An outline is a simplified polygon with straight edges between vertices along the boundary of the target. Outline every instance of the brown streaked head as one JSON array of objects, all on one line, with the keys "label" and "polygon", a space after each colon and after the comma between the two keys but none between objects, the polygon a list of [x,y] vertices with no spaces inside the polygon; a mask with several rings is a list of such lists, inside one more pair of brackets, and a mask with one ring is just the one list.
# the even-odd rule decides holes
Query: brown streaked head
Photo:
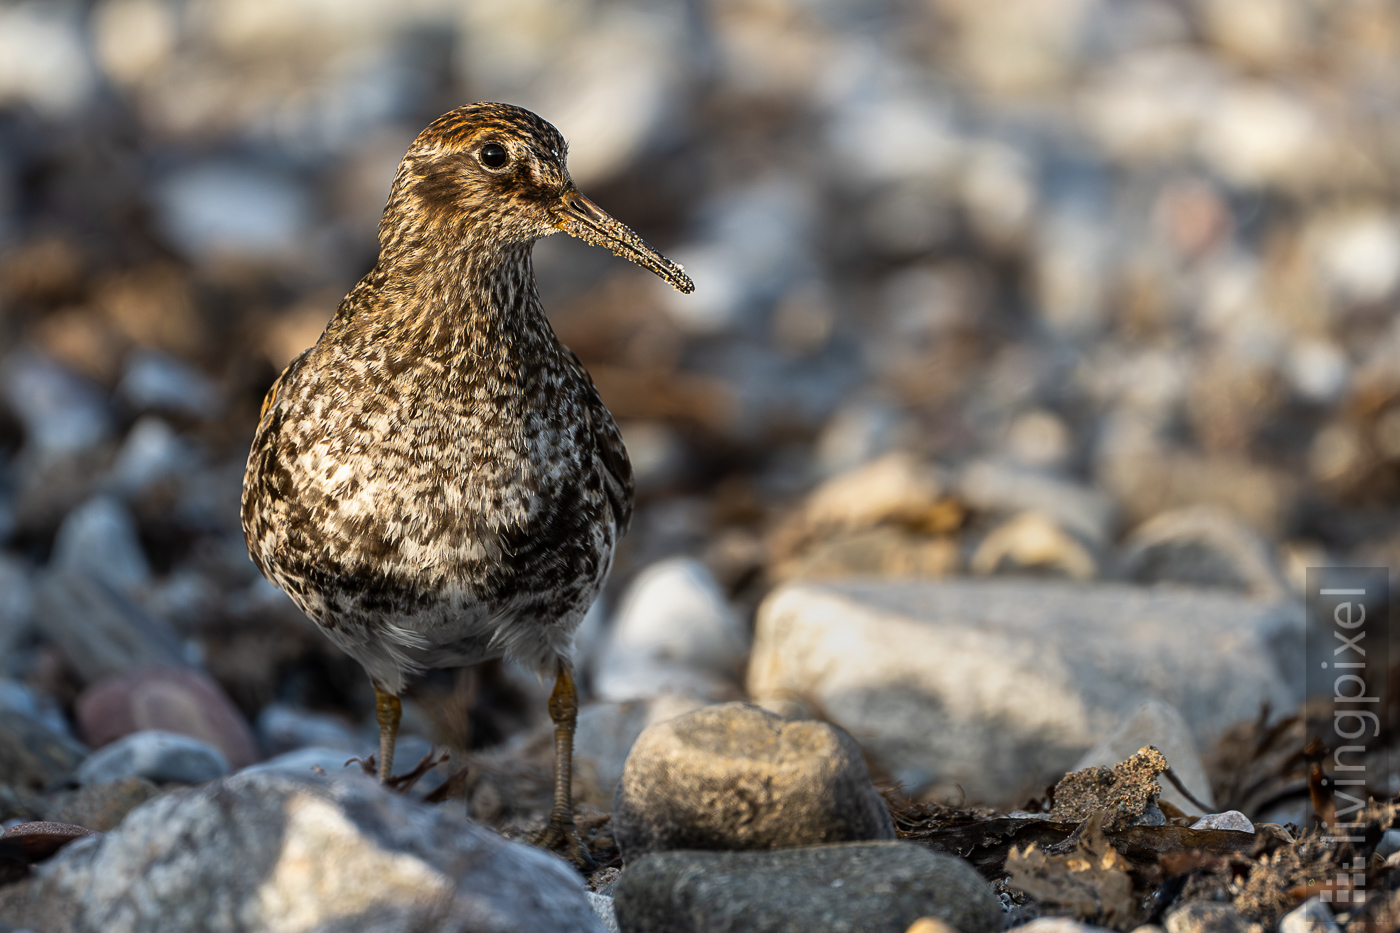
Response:
[{"label": "brown streaked head", "polygon": [[381,246],[388,251],[400,245],[421,248],[427,240],[446,248],[495,249],[528,242],[562,231],[608,250],[654,273],[685,294],[695,289],[686,272],[577,191],[566,168],[567,143],[553,126],[530,111],[509,104],[482,102],[462,106],[437,118],[415,139],[399,166],[380,227]]}]

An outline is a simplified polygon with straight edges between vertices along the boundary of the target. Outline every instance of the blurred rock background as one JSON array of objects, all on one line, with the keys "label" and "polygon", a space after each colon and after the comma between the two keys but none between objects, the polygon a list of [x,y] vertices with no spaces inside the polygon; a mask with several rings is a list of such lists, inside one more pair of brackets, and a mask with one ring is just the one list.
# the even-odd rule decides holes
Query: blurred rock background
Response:
[{"label": "blurred rock background", "polygon": [[[585,685],[610,706],[597,728],[633,730],[688,703],[745,697],[744,666],[759,600],[788,580],[1021,575],[1207,587],[1271,605],[1297,597],[1305,567],[1329,561],[1390,565],[1400,548],[1400,191],[1400,5],[1388,0],[663,0],[525,0],[509,4],[370,0],[0,1],[0,667],[0,707],[34,727],[12,738],[0,784],[39,788],[72,772],[90,748],[142,731],[191,735],[217,750],[195,762],[210,773],[309,748],[343,756],[372,749],[372,694],[361,672],[255,572],[239,532],[239,487],[261,397],[281,367],[317,337],[341,296],[374,261],[376,224],[397,159],[423,124],[461,102],[497,98],[533,108],[564,131],[580,188],[690,270],[698,292],[687,298],[606,253],[559,236],[535,250],[543,297],[557,332],[584,360],[621,425],[638,475],[639,507],[604,598],[579,636]],[[544,714],[543,688],[507,664],[429,677],[409,705],[404,731],[482,753],[524,741]],[[894,760],[882,772],[914,791],[957,793],[935,774]],[[1082,730],[1057,752],[1060,771],[1094,741]],[[1272,681],[1234,706],[1245,718],[1280,689]],[[1143,695],[1095,700],[1127,715]],[[135,770],[160,783],[187,765]],[[174,755],[171,740],[126,757]],[[473,813],[509,807],[478,794]]]}]

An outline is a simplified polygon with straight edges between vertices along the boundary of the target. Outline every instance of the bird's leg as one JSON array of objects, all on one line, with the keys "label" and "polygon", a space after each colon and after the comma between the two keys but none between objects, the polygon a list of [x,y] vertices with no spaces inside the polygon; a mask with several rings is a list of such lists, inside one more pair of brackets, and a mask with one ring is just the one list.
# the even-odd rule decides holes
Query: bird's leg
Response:
[{"label": "bird's leg", "polygon": [[579,835],[574,821],[571,794],[573,744],[578,712],[578,694],[572,671],[562,660],[558,665],[555,685],[549,703],[549,712],[555,728],[554,804],[548,822],[542,832],[532,840],[539,847],[552,850],[564,846],[570,859],[584,867],[596,867]]},{"label": "bird's leg", "polygon": [[383,690],[375,683],[376,705],[376,716],[380,731],[380,748],[378,766],[378,778],[381,784],[387,784],[392,774],[392,769],[395,745],[402,712],[399,697]]}]

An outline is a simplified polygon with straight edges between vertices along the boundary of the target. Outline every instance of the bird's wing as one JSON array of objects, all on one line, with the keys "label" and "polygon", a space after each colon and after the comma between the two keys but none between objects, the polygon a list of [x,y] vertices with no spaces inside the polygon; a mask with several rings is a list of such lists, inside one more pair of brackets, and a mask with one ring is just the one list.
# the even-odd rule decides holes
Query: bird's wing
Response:
[{"label": "bird's wing", "polygon": [[584,406],[593,438],[595,455],[602,466],[607,492],[619,532],[623,533],[628,529],[633,512],[634,482],[630,460],[615,421],[601,399],[585,367],[573,352],[566,349],[569,359],[590,390]]}]

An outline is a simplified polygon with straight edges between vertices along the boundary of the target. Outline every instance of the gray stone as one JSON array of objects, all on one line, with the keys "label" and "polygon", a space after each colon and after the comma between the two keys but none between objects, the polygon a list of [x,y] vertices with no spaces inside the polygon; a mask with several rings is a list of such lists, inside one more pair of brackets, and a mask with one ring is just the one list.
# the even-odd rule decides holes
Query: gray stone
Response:
[{"label": "gray stone", "polygon": [[1383,858],[1387,858],[1392,855],[1400,851],[1400,829],[1388,829],[1383,834],[1374,852]]},{"label": "gray stone", "polygon": [[32,571],[25,563],[8,554],[0,552],[0,657],[5,657],[33,632],[34,587]]},{"label": "gray stone", "polygon": [[1146,696],[1172,703],[1183,715],[1199,747],[1207,745],[1232,723],[1257,717],[1261,702],[1285,710],[1296,702],[1270,656],[1269,638],[1293,622],[1282,609],[1224,593],[999,579],[873,583],[865,581],[788,585],[773,592],[759,610],[748,687],[755,702],[802,695],[817,703],[831,721],[861,738],[864,749],[911,792],[937,785],[956,794],[955,784],[974,799],[1012,806],[1059,778]]},{"label": "gray stone", "polygon": [[56,568],[85,573],[130,596],[150,584],[152,573],[139,540],[135,521],[128,509],[115,497],[99,495],[82,504],[67,515],[58,530],[54,544],[51,565]]},{"label": "gray stone", "polygon": [[1254,933],[1258,928],[1235,911],[1230,904],[1210,901],[1194,901],[1175,909],[1166,917],[1165,926],[1167,933]]},{"label": "gray stone", "polygon": [[54,642],[77,674],[86,682],[148,666],[186,667],[180,643],[168,626],[108,584],[82,571],[54,568],[41,575],[36,593],[35,616],[44,634]]},{"label": "gray stone", "polygon": [[171,480],[197,466],[200,458],[190,444],[174,431],[166,421],[154,415],[145,415],[136,422],[127,434],[106,479],[106,487],[121,495],[137,495],[157,483]]},{"label": "gray stone", "polygon": [[1102,492],[1047,473],[997,461],[976,461],[966,467],[958,481],[958,490],[966,501],[975,508],[1002,513],[1029,511],[1041,512],[1094,545],[1101,545],[1111,536],[1116,518],[1113,504]]},{"label": "gray stone", "polygon": [[265,754],[276,755],[301,748],[314,747],[357,753],[373,746],[373,742],[368,742],[342,718],[328,713],[319,713],[276,702],[265,706],[258,716],[255,727],[259,742]]},{"label": "gray stone", "polygon": [[1319,896],[1314,896],[1284,916],[1279,923],[1278,933],[1340,933],[1340,929],[1329,906]]},{"label": "gray stone", "polygon": [[853,841],[894,839],[894,828],[884,802],[872,784],[858,745],[850,736],[826,723],[811,721],[792,722],[747,704],[733,703],[705,708],[649,727],[640,735],[627,760],[613,810],[613,833],[628,862],[648,853],[675,849],[759,849]]},{"label": "gray stone", "polygon": [[[1080,759],[1072,770],[1076,771],[1095,766],[1112,767],[1146,746],[1154,746],[1165,756],[1173,771],[1194,797],[1207,807],[1214,807],[1210,784],[1189,726],[1175,707],[1158,699],[1148,699]],[[1171,804],[1186,814],[1197,814],[1201,808],[1188,800],[1164,775],[1157,780],[1162,789],[1160,800]]]},{"label": "gray stone", "polygon": [[223,405],[217,386],[202,373],[175,357],[146,350],[137,350],[128,357],[123,377],[117,387],[117,394],[135,411],[159,410],[202,418],[213,418],[221,412]]},{"label": "gray stone", "polygon": [[252,774],[276,772],[303,776],[319,772],[332,777],[342,776],[371,778],[358,763],[352,761],[354,753],[340,748],[312,746],[288,751],[242,769],[238,774]]},{"label": "gray stone", "polygon": [[17,709],[7,709],[0,718],[0,784],[9,784],[38,789],[68,776],[79,766],[86,754],[86,749],[65,732],[54,729],[41,718]]},{"label": "gray stone", "polygon": [[625,593],[596,667],[594,681],[597,696],[611,700],[629,700],[665,693],[689,693],[711,699],[726,699],[738,695],[738,681],[747,644],[746,631],[709,570],[696,559],[676,558],[658,562],[642,571]]},{"label": "gray stone", "polygon": [[1266,600],[1278,600],[1287,596],[1287,587],[1264,539],[1251,528],[1221,509],[1199,505],[1158,515],[1133,531],[1124,546],[1119,568],[1122,578],[1143,584],[1166,582],[1202,587],[1216,587],[1233,590]]},{"label": "gray stone", "polygon": [[625,933],[707,933],[718,930],[742,930],[746,933],[804,933],[817,929],[829,933],[903,933],[922,916],[944,920],[962,933],[989,933],[1000,928],[1002,909],[987,884],[973,868],[962,860],[901,842],[868,842],[817,846],[762,852],[713,852],[679,851],[652,854],[625,869],[615,888],[614,901],[619,927]]},{"label": "gray stone", "polygon": [[66,848],[5,902],[8,922],[50,929],[56,916],[69,916],[71,929],[108,933],[254,933],[258,931],[319,931],[393,933],[424,930],[481,933],[584,931],[596,933],[602,929],[587,901],[581,880],[561,859],[505,839],[449,811],[422,805],[383,790],[376,783],[263,773],[235,776],[198,789],[181,789],[134,810],[117,829],[102,837]]},{"label": "gray stone", "polygon": [[142,777],[129,777],[119,781],[104,783],[48,795],[43,815],[46,820],[80,826],[98,832],[106,832],[118,825],[129,812],[147,801],[161,794],[161,790],[151,781]]},{"label": "gray stone", "polygon": [[154,193],[159,221],[175,245],[192,258],[203,261],[233,258],[260,260],[283,259],[295,251],[307,225],[307,200],[305,190],[288,177],[244,165],[212,162],[184,168],[162,181]]},{"label": "gray stone", "polygon": [[126,736],[101,748],[84,761],[77,771],[77,778],[82,785],[87,786],[117,781],[130,777],[142,777],[155,782],[172,782],[195,784],[223,777],[229,773],[228,761],[219,750],[201,741],[181,734],[156,730],[144,730]]},{"label": "gray stone", "polygon": [[1193,824],[1190,828],[1196,830],[1223,830],[1241,832],[1253,834],[1255,830],[1254,825],[1244,814],[1236,810],[1232,810],[1216,813],[1208,814]]}]

